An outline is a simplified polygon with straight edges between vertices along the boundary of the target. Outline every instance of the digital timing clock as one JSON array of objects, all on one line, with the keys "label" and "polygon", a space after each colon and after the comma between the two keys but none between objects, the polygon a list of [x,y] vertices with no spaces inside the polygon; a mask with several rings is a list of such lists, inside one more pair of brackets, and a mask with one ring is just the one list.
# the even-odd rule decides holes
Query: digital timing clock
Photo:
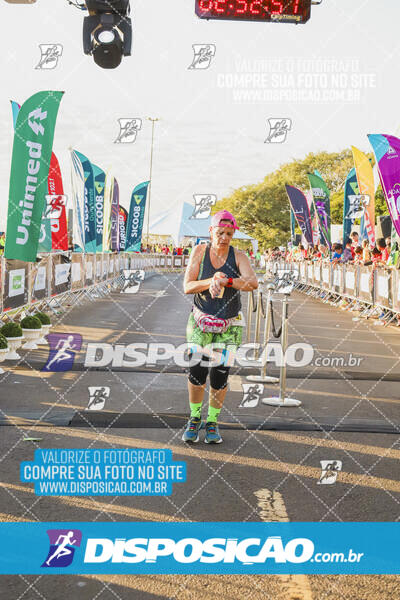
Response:
[{"label": "digital timing clock", "polygon": [[253,1],[239,0],[196,0],[196,13],[198,17],[206,19],[218,19],[272,22],[277,22],[306,23],[310,18],[312,0],[257,0]]}]

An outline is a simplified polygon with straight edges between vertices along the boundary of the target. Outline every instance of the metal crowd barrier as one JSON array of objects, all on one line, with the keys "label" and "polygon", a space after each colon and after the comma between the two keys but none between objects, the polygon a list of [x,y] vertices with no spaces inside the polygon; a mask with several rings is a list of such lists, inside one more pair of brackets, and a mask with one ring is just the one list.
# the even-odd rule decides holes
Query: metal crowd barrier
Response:
[{"label": "metal crowd barrier", "polygon": [[[269,383],[279,383],[279,395],[263,398],[261,403],[277,407],[297,407],[301,406],[301,401],[293,398],[288,398],[286,392],[286,355],[288,347],[288,338],[289,298],[293,285],[293,279],[298,278],[297,267],[295,273],[286,273],[289,269],[295,271],[286,264],[273,266],[267,281],[259,281],[257,295],[253,292],[248,293],[247,320],[247,344],[253,335],[254,352],[252,357],[249,361],[249,366],[255,366],[260,368],[260,374],[247,376],[247,380],[258,384]],[[279,378],[267,375],[268,350],[274,337],[277,344],[279,344],[281,357]],[[277,332],[275,327],[274,316],[274,307],[277,303],[281,304],[281,324]],[[304,272],[306,278],[312,279],[311,271]],[[256,312],[254,330],[252,331],[253,312]],[[261,339],[261,330],[263,330],[262,343]],[[264,325],[262,328],[262,319],[264,319]]]},{"label": "metal crowd barrier", "polygon": [[400,315],[400,271],[391,268],[353,265],[354,264],[333,264],[322,262],[295,262],[273,261],[266,265],[266,274],[271,273],[279,269],[298,270],[298,279],[295,286],[297,290],[320,299],[324,302],[339,305],[344,309],[359,310],[362,316],[367,318],[378,313],[386,326]]},{"label": "metal crowd barrier", "polygon": [[189,256],[167,256],[159,254],[118,253],[87,254],[70,252],[43,254],[39,255],[39,261],[35,263],[27,263],[20,261],[0,258],[0,316],[12,318],[23,311],[28,314],[36,310],[46,309],[59,314],[64,304],[71,305],[103,297],[122,285],[124,269],[152,271],[184,269],[189,261]]}]

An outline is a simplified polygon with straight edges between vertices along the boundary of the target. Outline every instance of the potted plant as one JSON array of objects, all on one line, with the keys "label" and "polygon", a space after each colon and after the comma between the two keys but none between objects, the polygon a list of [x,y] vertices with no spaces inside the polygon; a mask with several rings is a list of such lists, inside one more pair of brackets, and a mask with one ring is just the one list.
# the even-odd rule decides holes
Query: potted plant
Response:
[{"label": "potted plant", "polygon": [[41,337],[42,330],[42,326],[41,322],[37,317],[33,316],[28,316],[21,320],[21,324],[22,330],[24,336],[27,341],[21,348],[31,350],[37,349],[36,341]]},{"label": "potted plant", "polygon": [[42,327],[42,335],[40,339],[36,341],[36,344],[47,344],[47,340],[45,338],[46,335],[48,335],[51,327],[51,322],[49,317],[46,313],[40,312],[38,312],[33,315],[36,317],[41,321]]},{"label": "potted plant", "polygon": [[[8,347],[8,343],[7,340],[4,335],[0,334],[0,363],[4,361],[9,351]],[[0,368],[0,374],[4,373],[4,370]]]},{"label": "potted plant", "polygon": [[0,332],[6,339],[8,343],[9,352],[6,356],[6,360],[17,360],[21,358],[16,351],[21,345],[23,340],[23,334],[21,326],[17,323],[13,322],[9,322],[1,327]]}]

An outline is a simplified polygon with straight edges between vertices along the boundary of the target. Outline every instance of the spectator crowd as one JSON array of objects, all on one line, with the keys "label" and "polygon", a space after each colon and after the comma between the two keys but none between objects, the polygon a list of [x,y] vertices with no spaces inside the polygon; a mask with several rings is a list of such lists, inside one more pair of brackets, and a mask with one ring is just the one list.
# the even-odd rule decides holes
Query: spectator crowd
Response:
[{"label": "spectator crowd", "polygon": [[344,243],[340,242],[333,243],[331,249],[322,244],[318,244],[313,247],[306,248],[301,243],[297,246],[293,246],[289,243],[287,248],[281,247],[277,247],[267,250],[264,255],[266,261],[284,259],[289,262],[300,262],[304,261],[321,262],[330,262],[333,264],[351,264],[378,267],[393,267],[400,266],[399,261],[399,249],[396,241],[392,248],[391,238],[378,238],[374,247],[366,240],[360,241],[358,233],[354,231]]},{"label": "spectator crowd", "polygon": [[[372,245],[366,240],[360,241],[358,233],[353,231],[345,243],[339,242],[333,243],[330,250],[326,245],[321,244],[306,248],[301,244],[294,246],[288,243],[288,247],[277,247],[267,250],[264,255],[267,263],[279,260],[284,260],[288,262],[309,262],[337,265],[344,264],[371,267],[371,277],[370,282],[372,282],[375,269],[391,269],[400,268],[400,256],[399,247],[397,242],[392,243],[391,238],[380,238],[376,240],[376,244]],[[361,316],[376,317],[381,323],[388,322],[400,326],[400,314],[387,308],[381,308],[379,304],[375,307],[369,307],[369,303],[353,299],[349,297],[340,297],[340,294],[336,294],[331,303],[345,309],[349,308],[353,311],[359,311]],[[321,297],[327,295],[323,291]]]}]

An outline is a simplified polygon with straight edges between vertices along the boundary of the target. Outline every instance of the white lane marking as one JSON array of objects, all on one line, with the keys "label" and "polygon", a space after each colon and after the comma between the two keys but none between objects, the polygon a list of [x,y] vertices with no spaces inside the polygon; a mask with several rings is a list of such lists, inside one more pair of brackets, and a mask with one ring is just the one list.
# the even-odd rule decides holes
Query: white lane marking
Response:
[{"label": "white lane marking", "polygon": [[[259,514],[262,521],[271,522],[289,522],[289,519],[284,501],[282,495],[278,492],[265,489],[261,489],[253,493],[258,500]],[[286,592],[285,598],[288,600],[313,600],[312,592],[307,575],[278,575],[277,577],[281,580]]]},{"label": "white lane marking", "polygon": [[243,393],[242,386],[242,378],[238,375],[230,375],[229,380],[230,390],[234,392],[239,392]]}]

